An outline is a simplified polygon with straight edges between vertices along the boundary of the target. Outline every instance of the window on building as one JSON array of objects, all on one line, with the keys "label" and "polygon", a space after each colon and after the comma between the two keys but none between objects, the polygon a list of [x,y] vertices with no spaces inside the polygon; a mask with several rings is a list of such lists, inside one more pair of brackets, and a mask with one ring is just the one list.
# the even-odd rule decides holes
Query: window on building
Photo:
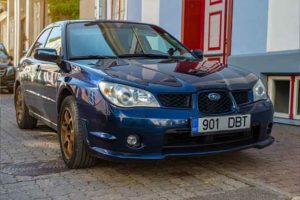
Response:
[{"label": "window on building", "polygon": [[62,54],[61,53],[61,27],[54,27],[51,32],[47,41],[47,42],[45,46],[47,48],[51,48],[56,49],[58,55]]},{"label": "window on building", "polygon": [[125,20],[125,0],[112,0],[111,11],[111,19],[116,20]]},{"label": "window on building", "polygon": [[31,51],[30,55],[33,57],[34,52],[36,48],[40,48],[44,47],[44,46],[46,42],[48,37],[51,30],[52,29],[48,29],[43,32],[35,43]]},{"label": "window on building", "polygon": [[274,112],[275,110],[274,116],[276,117],[294,119],[300,119],[300,76],[289,75],[287,76],[269,76],[268,79],[268,93],[274,105]]},{"label": "window on building", "polygon": [[274,87],[275,91],[274,98],[274,102],[275,112],[280,113],[289,113],[289,107],[290,89],[290,81],[288,80],[274,80]]}]

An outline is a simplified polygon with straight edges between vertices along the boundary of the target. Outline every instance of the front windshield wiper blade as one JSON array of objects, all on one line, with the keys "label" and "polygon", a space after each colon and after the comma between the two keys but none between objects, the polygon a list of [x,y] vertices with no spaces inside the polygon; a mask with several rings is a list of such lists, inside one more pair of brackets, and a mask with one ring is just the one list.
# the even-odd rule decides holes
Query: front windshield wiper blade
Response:
[{"label": "front windshield wiper blade", "polygon": [[141,57],[156,58],[170,58],[170,56],[161,54],[122,54],[117,56],[120,58],[128,58]]},{"label": "front windshield wiper blade", "polygon": [[151,58],[161,59],[176,60],[180,60],[184,59],[184,60],[188,59],[186,57],[178,56],[172,56],[161,54],[122,54],[117,56],[120,58],[135,58],[139,57],[144,58],[142,57]]},{"label": "front windshield wiper blade", "polygon": [[77,60],[92,59],[116,59],[119,57],[113,56],[109,56],[93,55],[89,55],[87,56],[74,56],[69,58],[69,60]]}]

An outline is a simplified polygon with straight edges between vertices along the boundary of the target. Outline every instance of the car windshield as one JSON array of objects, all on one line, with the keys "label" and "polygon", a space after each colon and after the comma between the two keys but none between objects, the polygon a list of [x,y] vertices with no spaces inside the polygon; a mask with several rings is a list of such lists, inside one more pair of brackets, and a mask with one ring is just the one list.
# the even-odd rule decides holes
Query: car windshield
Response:
[{"label": "car windshield", "polygon": [[195,59],[195,57],[180,43],[166,32],[156,26],[140,24],[130,23],[106,22],[91,22],[87,23],[72,23],[67,26],[67,30],[68,54],[70,59],[101,58],[105,58],[118,57],[122,58],[139,57],[162,58]]}]

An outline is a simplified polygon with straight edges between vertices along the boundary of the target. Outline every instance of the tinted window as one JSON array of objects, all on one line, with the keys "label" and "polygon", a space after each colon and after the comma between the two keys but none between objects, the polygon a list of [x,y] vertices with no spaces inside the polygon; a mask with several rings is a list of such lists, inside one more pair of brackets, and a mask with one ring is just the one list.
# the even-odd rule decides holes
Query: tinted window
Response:
[{"label": "tinted window", "polygon": [[40,36],[34,45],[33,49],[32,47],[31,56],[33,57],[34,52],[36,48],[43,48],[47,40],[49,33],[51,29],[48,29],[44,31]]},{"label": "tinted window", "polygon": [[170,56],[176,56],[186,58],[194,58],[184,46],[173,38],[166,32],[155,26],[141,24],[119,23],[76,23],[68,25],[67,30],[68,45],[67,43],[69,57],[74,58],[82,56],[119,56],[131,54],[156,54]]},{"label": "tinted window", "polygon": [[45,48],[51,48],[56,49],[58,55],[60,55],[61,51],[61,27],[54,27],[51,32],[47,41],[47,42],[45,46]]}]

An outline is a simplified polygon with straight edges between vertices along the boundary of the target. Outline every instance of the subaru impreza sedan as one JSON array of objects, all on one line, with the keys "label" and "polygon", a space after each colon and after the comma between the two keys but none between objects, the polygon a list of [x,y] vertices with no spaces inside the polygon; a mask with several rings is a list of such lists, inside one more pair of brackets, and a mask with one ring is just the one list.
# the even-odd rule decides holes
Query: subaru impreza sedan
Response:
[{"label": "subaru impreza sedan", "polygon": [[189,50],[174,37],[158,26],[140,23],[113,21],[65,21],[52,24],[44,29],[26,55],[20,60],[15,85],[15,107],[18,126],[23,129],[34,128],[39,120],[57,131],[63,160],[69,168],[78,168],[89,167],[95,164],[97,158],[112,160],[159,160],[171,156],[180,156],[203,155],[228,152],[251,148],[262,148],[272,144],[274,140],[271,135],[273,115],[273,107],[262,81],[253,73],[231,66],[205,60],[200,50]]}]

